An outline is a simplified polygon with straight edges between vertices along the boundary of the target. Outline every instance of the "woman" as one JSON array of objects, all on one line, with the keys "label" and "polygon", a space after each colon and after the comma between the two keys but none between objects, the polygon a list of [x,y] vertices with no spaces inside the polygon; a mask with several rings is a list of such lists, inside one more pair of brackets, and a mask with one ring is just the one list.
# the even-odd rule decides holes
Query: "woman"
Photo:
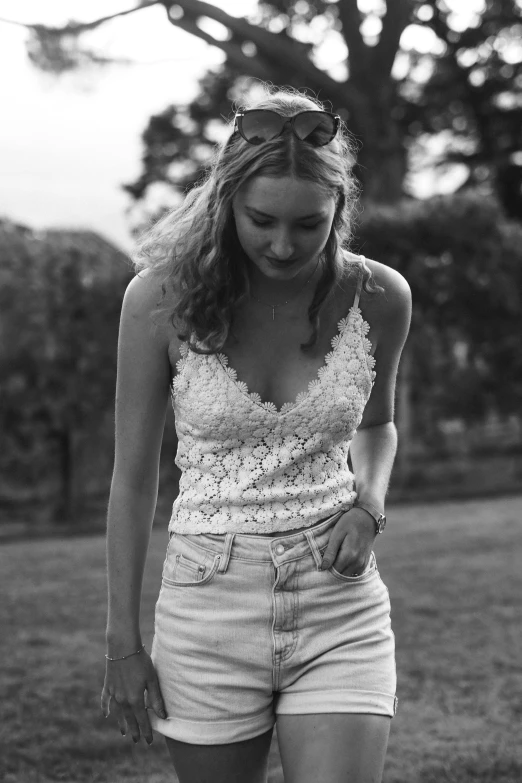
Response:
[{"label": "woman", "polygon": [[[397,708],[394,646],[388,592],[378,572],[372,545],[385,526],[384,503],[397,442],[393,408],[397,368],[410,323],[411,299],[408,283],[395,270],[342,249],[349,243],[358,190],[352,173],[353,145],[339,118],[294,90],[278,90],[236,115],[233,132],[218,149],[205,181],[188,193],[183,206],[166,214],[140,238],[134,258],[139,271],[125,292],[120,328],[116,406],[116,453],[108,516],[108,659],[101,705],[105,715],[114,710],[122,732],[152,742],[151,726],[164,735],[180,783],[260,783],[267,780],[267,760],[275,720],[286,783],[363,783],[381,780],[391,719]],[[172,397],[178,437],[176,461],[183,474],[171,517],[151,655],[143,648],[139,627],[139,607],[143,570],[157,497],[159,456],[169,393]],[[163,293],[167,318],[153,334],[149,320]]]}]

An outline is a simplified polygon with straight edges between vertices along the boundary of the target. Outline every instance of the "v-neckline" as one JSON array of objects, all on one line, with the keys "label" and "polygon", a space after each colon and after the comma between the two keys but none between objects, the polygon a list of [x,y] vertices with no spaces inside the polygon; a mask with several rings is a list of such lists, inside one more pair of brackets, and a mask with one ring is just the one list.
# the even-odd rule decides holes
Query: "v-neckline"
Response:
[{"label": "v-neckline", "polygon": [[[277,416],[284,416],[307,400],[314,388],[321,384],[322,379],[342,340],[343,335],[347,329],[348,323],[352,314],[362,314],[358,305],[351,305],[347,315],[340,319],[337,325],[337,332],[331,339],[330,343],[332,347],[325,356],[323,363],[312,380],[308,384],[307,389],[298,393],[294,401],[290,401],[283,404],[280,409],[271,401],[263,402],[259,393],[250,391],[246,383],[238,379],[237,371],[230,366],[228,357],[222,352],[209,356],[215,357],[224,374],[229,378],[240,393],[247,397],[256,405]],[[362,324],[370,325],[363,320]]]}]

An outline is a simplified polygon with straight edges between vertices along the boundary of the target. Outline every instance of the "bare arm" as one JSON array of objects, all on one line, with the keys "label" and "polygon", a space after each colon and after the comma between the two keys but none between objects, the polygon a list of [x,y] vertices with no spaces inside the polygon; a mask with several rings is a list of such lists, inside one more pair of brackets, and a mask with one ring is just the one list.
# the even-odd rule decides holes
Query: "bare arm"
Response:
[{"label": "bare arm", "polygon": [[391,421],[385,423],[359,429],[354,437],[350,450],[356,483],[356,488],[359,500],[366,501],[379,510],[384,511],[386,495],[398,444],[398,437],[395,424]]},{"label": "bare arm", "polygon": [[[376,273],[377,282],[385,287],[386,294],[375,298],[373,324],[377,325],[376,380],[359,426],[350,446],[350,452],[358,497],[384,512],[385,497],[397,447],[397,431],[393,421],[396,378],[401,354],[409,329],[411,317],[411,292],[406,280],[397,272],[374,262],[369,262]],[[333,530],[327,549],[324,554],[322,568],[328,568],[332,565],[341,573],[350,576],[361,573],[368,564],[375,536],[375,521],[365,510],[354,507],[340,517]]]},{"label": "bare arm", "polygon": [[394,418],[394,406],[396,381],[400,357],[408,334],[411,317],[411,291],[405,278],[394,270],[379,265],[380,275],[376,274],[377,281],[384,286],[386,293],[375,298],[376,307],[381,308],[378,341],[375,353],[376,365],[376,380],[359,426],[350,447],[350,451],[359,500],[365,500],[383,511],[385,498],[397,448],[398,438]]},{"label": "bare arm", "polygon": [[120,323],[115,409],[115,459],[108,510],[107,531],[108,611],[106,635],[109,655],[116,657],[135,651],[141,644],[139,616],[143,574],[158,493],[159,459],[169,396],[170,369],[166,333],[158,327],[155,333],[149,314],[161,296],[160,287],[143,271],[129,283],[123,301]]}]

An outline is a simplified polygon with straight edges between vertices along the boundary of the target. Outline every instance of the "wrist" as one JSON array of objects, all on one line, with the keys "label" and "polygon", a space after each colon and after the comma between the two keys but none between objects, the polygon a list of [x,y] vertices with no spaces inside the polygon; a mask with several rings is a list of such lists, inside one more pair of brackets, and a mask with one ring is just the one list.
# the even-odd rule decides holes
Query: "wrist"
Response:
[{"label": "wrist", "polygon": [[382,493],[378,492],[374,492],[363,489],[361,491],[357,491],[357,497],[355,501],[355,505],[360,502],[370,505],[377,509],[381,513],[385,514],[385,499]]},{"label": "wrist", "polygon": [[106,653],[111,657],[117,657],[124,656],[131,652],[135,651],[142,646],[142,641],[140,631],[128,632],[118,632],[110,630],[106,634]]},{"label": "wrist", "polygon": [[383,502],[371,497],[365,496],[358,496],[354,503],[355,508],[359,506],[365,507],[365,506],[370,508],[378,514],[385,514],[385,508]]},{"label": "wrist", "polygon": [[384,530],[386,523],[386,518],[384,511],[367,501],[357,498],[354,503],[354,508],[359,508],[367,513],[373,520],[375,528],[375,534],[381,534]]}]

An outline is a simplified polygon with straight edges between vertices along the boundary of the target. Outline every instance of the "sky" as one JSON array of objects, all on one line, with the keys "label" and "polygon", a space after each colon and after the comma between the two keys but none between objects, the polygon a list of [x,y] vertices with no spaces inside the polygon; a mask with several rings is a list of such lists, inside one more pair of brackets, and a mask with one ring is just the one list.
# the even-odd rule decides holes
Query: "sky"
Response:
[{"label": "sky", "polygon": [[[164,109],[172,103],[187,103],[196,95],[198,78],[209,68],[224,61],[222,52],[166,22],[164,7],[156,6],[107,22],[85,40],[107,56],[132,58],[138,64],[118,65],[54,77],[37,70],[28,59],[25,44],[29,32],[24,28],[0,22],[0,105],[2,109],[0,128],[0,215],[37,229],[56,228],[92,229],[127,252],[132,246],[130,227],[143,212],[132,208],[132,200],[121,188],[121,184],[133,182],[141,172],[142,134],[151,115]],[[0,18],[59,26],[70,20],[89,21],[134,7],[136,0],[54,0],[51,4],[37,0],[0,0]],[[247,15],[257,6],[256,0],[215,0],[214,3],[235,16]],[[329,44],[320,56],[333,72],[342,66],[345,52]],[[165,192],[158,190],[150,194],[147,206],[163,203]],[[418,180],[418,195],[429,195],[430,185]]]}]

